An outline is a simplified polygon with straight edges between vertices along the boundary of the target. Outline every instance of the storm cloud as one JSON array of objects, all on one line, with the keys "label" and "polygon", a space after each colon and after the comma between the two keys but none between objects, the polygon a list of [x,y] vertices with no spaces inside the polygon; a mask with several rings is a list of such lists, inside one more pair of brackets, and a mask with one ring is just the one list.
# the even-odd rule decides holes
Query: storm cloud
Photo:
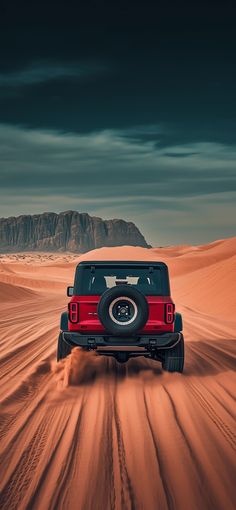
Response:
[{"label": "storm cloud", "polygon": [[[0,179],[0,214],[5,215],[7,208],[6,196],[10,197],[12,214],[39,212],[46,210],[59,211],[69,209],[77,209],[106,217],[117,216],[134,220],[140,219],[145,233],[152,243],[160,242],[160,234],[157,226],[155,236],[153,224],[162,215],[162,229],[166,219],[173,217],[173,225],[176,220],[176,215],[197,215],[201,218],[202,211],[205,207],[209,213],[216,202],[223,205],[225,227],[229,225],[226,208],[234,203],[236,192],[236,176],[235,169],[236,147],[217,143],[192,143],[180,145],[162,146],[158,140],[158,133],[156,140],[140,141],[140,130],[132,129],[130,134],[125,131],[106,130],[87,134],[67,133],[53,130],[33,130],[5,125],[0,125],[0,160],[1,164]],[[182,227],[187,221],[182,217]]]},{"label": "storm cloud", "polygon": [[0,55],[0,215],[4,216],[74,209],[107,218],[119,217],[136,222],[151,244],[200,243],[235,234],[236,114],[235,89],[235,54],[236,50],[235,27],[236,12],[235,4],[231,2],[226,5],[199,0],[196,4],[189,2],[181,4],[165,2],[72,2],[17,2],[13,0],[2,5],[0,16],[0,44],[3,49]]},{"label": "storm cloud", "polygon": [[65,81],[70,79],[77,81],[89,76],[99,74],[102,70],[104,66],[100,65],[97,63],[90,62],[60,63],[53,62],[46,60],[39,61],[35,64],[31,63],[31,64],[15,71],[10,72],[0,73],[0,95],[4,89],[4,88],[11,87],[17,90],[18,87],[30,86],[40,84],[51,81],[61,80]]}]

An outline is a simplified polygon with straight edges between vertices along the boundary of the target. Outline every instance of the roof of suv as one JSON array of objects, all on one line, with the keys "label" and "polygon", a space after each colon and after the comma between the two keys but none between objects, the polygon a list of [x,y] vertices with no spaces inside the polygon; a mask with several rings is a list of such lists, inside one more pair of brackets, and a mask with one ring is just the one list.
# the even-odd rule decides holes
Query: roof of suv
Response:
[{"label": "roof of suv", "polygon": [[154,261],[148,261],[150,260],[144,261],[132,261],[126,260],[128,261],[122,260],[114,260],[110,261],[104,260],[105,261],[98,260],[100,261],[96,261],[92,260],[94,261],[81,261],[77,266],[77,267],[82,265],[85,266],[104,266],[102,265],[108,266],[112,266],[116,265],[121,266],[128,266],[126,265],[135,266],[158,266],[167,267],[167,266],[164,262]]}]

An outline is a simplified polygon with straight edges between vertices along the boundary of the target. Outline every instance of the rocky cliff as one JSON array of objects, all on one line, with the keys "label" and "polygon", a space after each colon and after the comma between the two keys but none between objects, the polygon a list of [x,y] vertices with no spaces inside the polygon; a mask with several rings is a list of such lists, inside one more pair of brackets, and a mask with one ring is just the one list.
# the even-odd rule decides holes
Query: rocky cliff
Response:
[{"label": "rocky cliff", "polygon": [[74,211],[67,211],[59,214],[53,213],[46,213],[34,215],[23,215],[18,217],[0,218],[0,252],[19,251],[29,251],[33,250],[42,251],[62,251],[85,252],[92,249],[104,246],[113,246],[128,245],[148,247],[148,246],[143,236],[134,223],[125,221],[120,219],[104,220],[97,217],[92,217],[85,213],[81,213]]}]

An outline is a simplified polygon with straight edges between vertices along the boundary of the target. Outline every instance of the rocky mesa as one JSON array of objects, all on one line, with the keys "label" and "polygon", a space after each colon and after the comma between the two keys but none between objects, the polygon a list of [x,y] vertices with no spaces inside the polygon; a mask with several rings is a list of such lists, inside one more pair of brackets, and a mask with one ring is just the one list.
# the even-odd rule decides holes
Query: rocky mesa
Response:
[{"label": "rocky mesa", "polygon": [[144,237],[134,223],[125,221],[121,219],[104,220],[98,217],[93,217],[86,213],[80,213],[76,211],[66,211],[58,214],[50,212],[32,215],[22,215],[18,217],[0,218],[0,252],[25,251],[69,251],[83,253],[87,251],[105,246],[116,246],[127,245],[149,247]]}]

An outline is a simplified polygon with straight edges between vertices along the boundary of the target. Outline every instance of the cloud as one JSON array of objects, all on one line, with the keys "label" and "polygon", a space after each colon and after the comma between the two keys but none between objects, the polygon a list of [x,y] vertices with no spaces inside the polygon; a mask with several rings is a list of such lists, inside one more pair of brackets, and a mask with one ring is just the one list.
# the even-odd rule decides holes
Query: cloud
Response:
[{"label": "cloud", "polygon": [[0,183],[2,188],[11,187],[13,182],[17,188],[31,189],[36,194],[44,189],[50,189],[55,192],[69,190],[73,193],[76,187],[79,193],[85,192],[89,196],[93,195],[110,196],[146,196],[150,197],[202,195],[232,190],[236,183],[235,166],[236,148],[214,143],[200,143],[162,148],[155,142],[149,141],[141,143],[113,131],[105,131],[86,134],[63,133],[54,131],[32,130],[16,127],[0,125],[0,162],[1,166]]},{"label": "cloud", "polygon": [[13,87],[13,88],[38,84],[54,80],[63,79],[64,81],[68,79],[82,79],[87,76],[100,73],[105,67],[94,62],[86,63],[63,63],[59,64],[55,62],[44,60],[36,64],[32,64],[22,69],[12,72],[0,73],[0,87]]},{"label": "cloud", "polygon": [[[161,147],[158,142],[158,137],[141,141],[139,138],[140,130],[123,131],[107,130],[85,134],[65,133],[58,131],[34,130],[0,124],[0,215],[8,215],[47,210],[61,211],[67,209],[75,209],[109,217],[119,216],[135,221],[145,226],[144,231],[149,233],[150,241],[155,243],[155,230],[164,231],[167,224],[171,235],[171,225],[179,224],[179,231],[192,237],[194,224],[199,231],[198,217],[203,229],[208,224],[209,236],[214,223],[216,229],[216,209],[221,203],[222,221],[218,223],[221,229],[230,225],[236,192],[236,179],[235,168],[236,146],[216,143],[193,143]],[[162,227],[157,223],[161,217]],[[154,128],[149,128],[152,135]]]}]

